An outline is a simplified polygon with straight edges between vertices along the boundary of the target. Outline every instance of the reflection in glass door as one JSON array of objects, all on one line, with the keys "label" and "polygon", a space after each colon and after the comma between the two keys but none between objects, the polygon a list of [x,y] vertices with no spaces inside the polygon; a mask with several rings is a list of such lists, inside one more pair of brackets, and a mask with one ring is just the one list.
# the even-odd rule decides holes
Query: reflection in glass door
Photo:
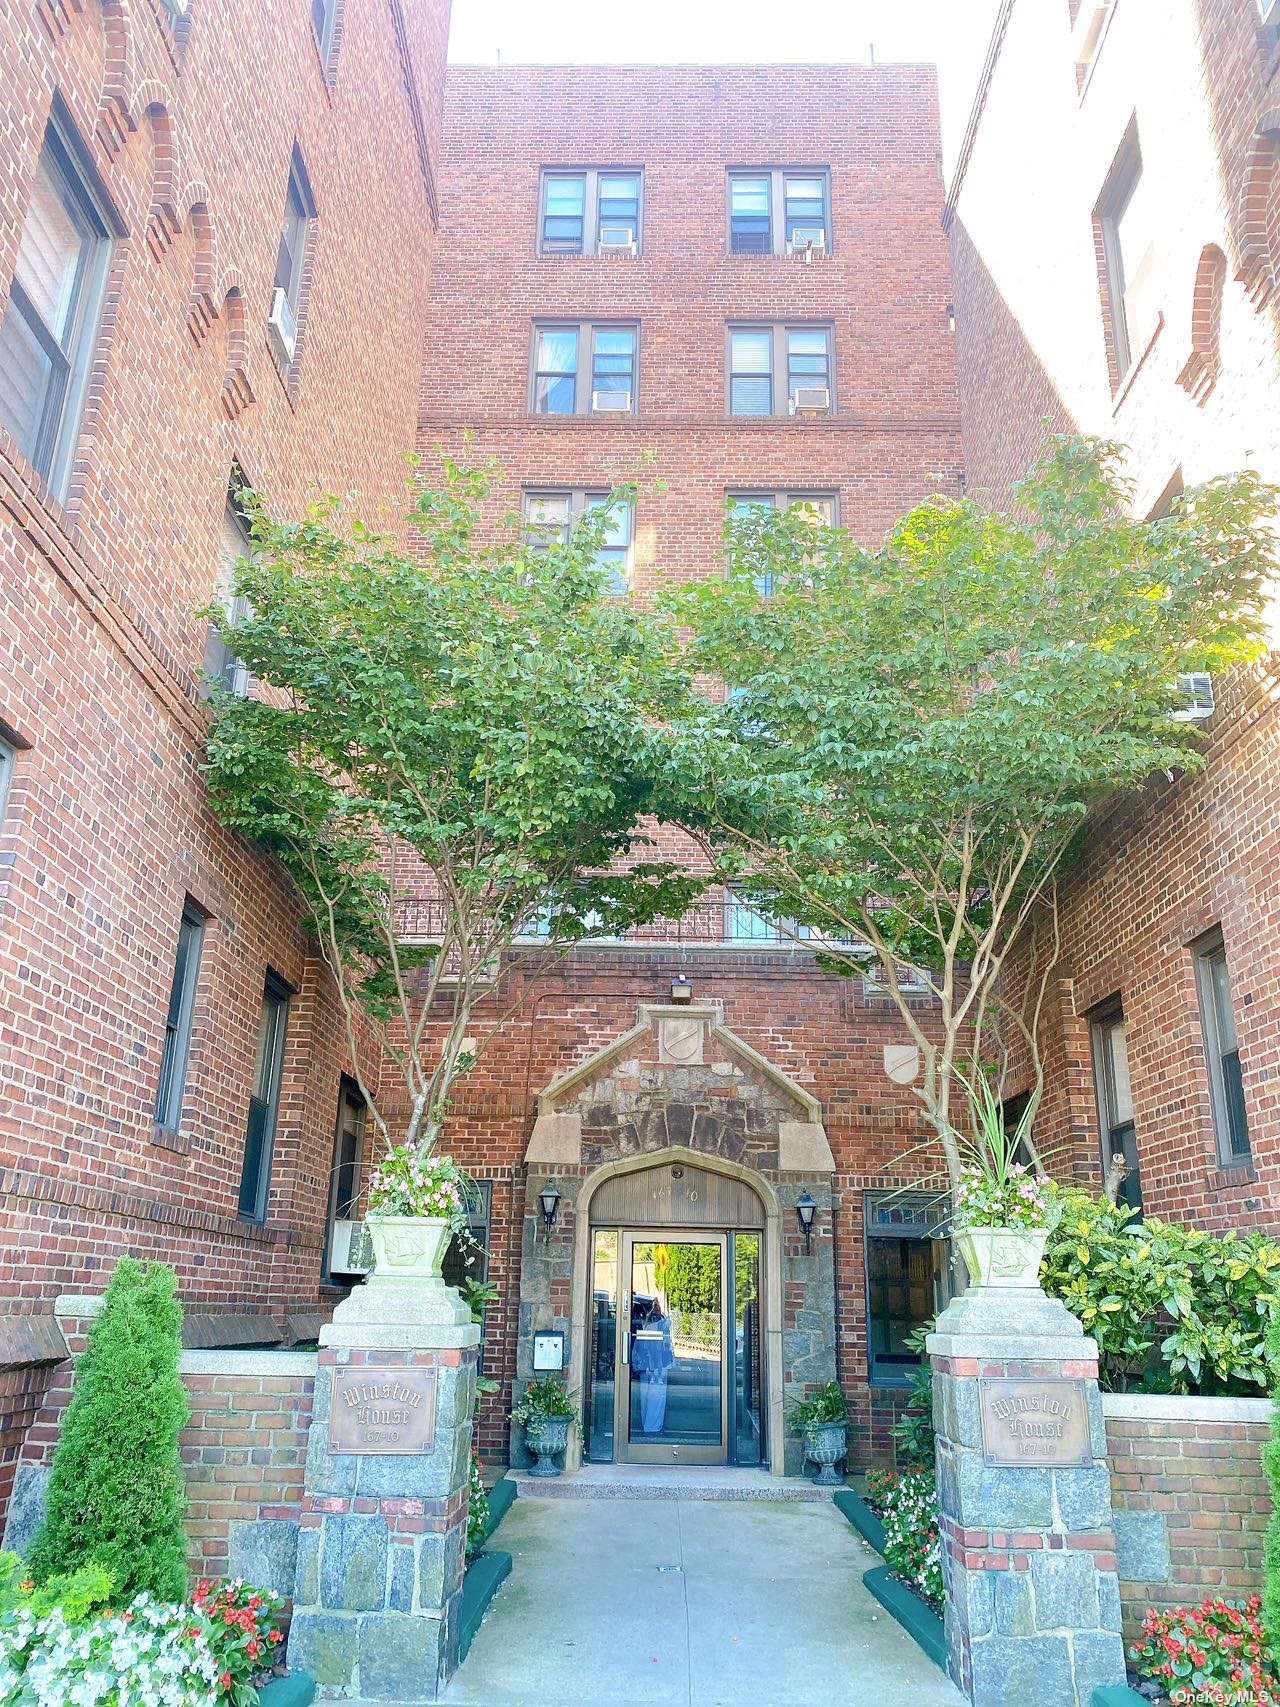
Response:
[{"label": "reflection in glass door", "polygon": [[623,1271],[629,1329],[622,1351],[626,1400],[626,1458],[632,1462],[721,1463],[727,1460],[724,1334],[726,1310],[725,1237],[716,1234],[676,1238],[626,1233]]}]

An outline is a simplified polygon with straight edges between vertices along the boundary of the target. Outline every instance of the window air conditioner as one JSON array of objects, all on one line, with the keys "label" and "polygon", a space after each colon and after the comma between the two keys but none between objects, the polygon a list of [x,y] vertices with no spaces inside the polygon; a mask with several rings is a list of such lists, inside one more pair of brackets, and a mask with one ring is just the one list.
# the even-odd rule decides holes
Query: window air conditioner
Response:
[{"label": "window air conditioner", "polygon": [[1213,715],[1215,708],[1215,699],[1212,677],[1209,673],[1199,672],[1179,676],[1177,687],[1189,697],[1189,703],[1171,714],[1175,721],[1202,721]]},{"label": "window air conditioner", "polygon": [[286,358],[292,362],[296,346],[297,324],[294,310],[284,289],[278,286],[273,293],[269,321],[269,328]]},{"label": "window air conditioner", "polygon": [[825,231],[817,230],[806,236],[795,236],[787,242],[787,253],[792,256],[800,257],[807,262],[812,260],[815,255],[825,254],[826,250]]},{"label": "window air conditioner", "polygon": [[829,414],[831,406],[830,390],[827,386],[797,386],[790,397],[789,413],[793,415],[806,414],[824,415]]},{"label": "window air conditioner", "polygon": [[363,1221],[335,1219],[332,1228],[329,1263],[330,1272],[337,1274],[368,1274],[372,1268],[372,1253]]},{"label": "window air conditioner", "polygon": [[631,390],[592,390],[592,411],[597,413],[614,412],[631,412]]},{"label": "window air conditioner", "polygon": [[637,252],[635,228],[629,226],[604,224],[600,226],[597,248],[599,253],[624,253],[634,257]]}]

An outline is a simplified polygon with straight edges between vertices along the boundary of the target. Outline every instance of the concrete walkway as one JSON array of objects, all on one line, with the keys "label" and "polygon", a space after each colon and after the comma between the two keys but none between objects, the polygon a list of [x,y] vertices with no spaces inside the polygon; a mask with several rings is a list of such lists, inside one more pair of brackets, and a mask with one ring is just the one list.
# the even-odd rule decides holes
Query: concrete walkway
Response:
[{"label": "concrete walkway", "polygon": [[862,1572],[878,1561],[830,1502],[741,1502],[676,1498],[633,1500],[538,1499],[521,1495],[493,1540],[515,1563],[443,1699],[478,1707],[717,1707],[958,1707],[963,1697],[862,1587]]}]

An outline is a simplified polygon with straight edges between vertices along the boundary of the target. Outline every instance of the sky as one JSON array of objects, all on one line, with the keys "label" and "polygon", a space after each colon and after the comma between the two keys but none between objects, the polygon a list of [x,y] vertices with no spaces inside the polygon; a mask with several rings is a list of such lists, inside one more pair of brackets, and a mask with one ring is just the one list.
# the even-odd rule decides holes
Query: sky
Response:
[{"label": "sky", "polygon": [[934,61],[939,65],[944,155],[949,168],[965,126],[978,71],[986,49],[997,0],[640,0],[631,6],[605,0],[454,0],[449,58],[461,63],[657,63]]}]

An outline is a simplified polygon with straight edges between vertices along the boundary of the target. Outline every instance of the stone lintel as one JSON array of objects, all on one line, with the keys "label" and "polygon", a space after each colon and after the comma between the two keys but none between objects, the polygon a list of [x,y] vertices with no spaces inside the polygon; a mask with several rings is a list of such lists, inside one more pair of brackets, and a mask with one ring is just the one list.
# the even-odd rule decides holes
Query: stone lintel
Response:
[{"label": "stone lintel", "polygon": [[75,1294],[63,1294],[55,1297],[53,1308],[55,1318],[92,1319],[102,1312],[105,1293],[83,1295]]},{"label": "stone lintel", "polygon": [[321,1346],[354,1349],[380,1349],[405,1351],[468,1348],[479,1346],[481,1333],[479,1325],[473,1323],[451,1327],[427,1325],[359,1324],[343,1324],[333,1323],[321,1329]]},{"label": "stone lintel", "polygon": [[824,1125],[815,1121],[796,1121],[784,1120],[779,1123],[779,1171],[807,1174],[834,1173],[835,1163]]},{"label": "stone lintel", "polygon": [[530,1165],[579,1165],[582,1159],[581,1116],[576,1113],[550,1111],[538,1114],[525,1155],[525,1162]]},{"label": "stone lintel", "polygon": [[1097,1343],[1091,1339],[1064,1342],[1057,1337],[1017,1336],[1010,1334],[984,1336],[932,1334],[927,1337],[926,1347],[931,1357],[1002,1364],[1041,1361],[1097,1365]]},{"label": "stone lintel", "polygon": [[335,1309],[332,1321],[320,1329],[321,1346],[409,1351],[477,1346],[482,1332],[459,1293],[439,1279],[432,1280],[381,1276],[375,1272]]}]

